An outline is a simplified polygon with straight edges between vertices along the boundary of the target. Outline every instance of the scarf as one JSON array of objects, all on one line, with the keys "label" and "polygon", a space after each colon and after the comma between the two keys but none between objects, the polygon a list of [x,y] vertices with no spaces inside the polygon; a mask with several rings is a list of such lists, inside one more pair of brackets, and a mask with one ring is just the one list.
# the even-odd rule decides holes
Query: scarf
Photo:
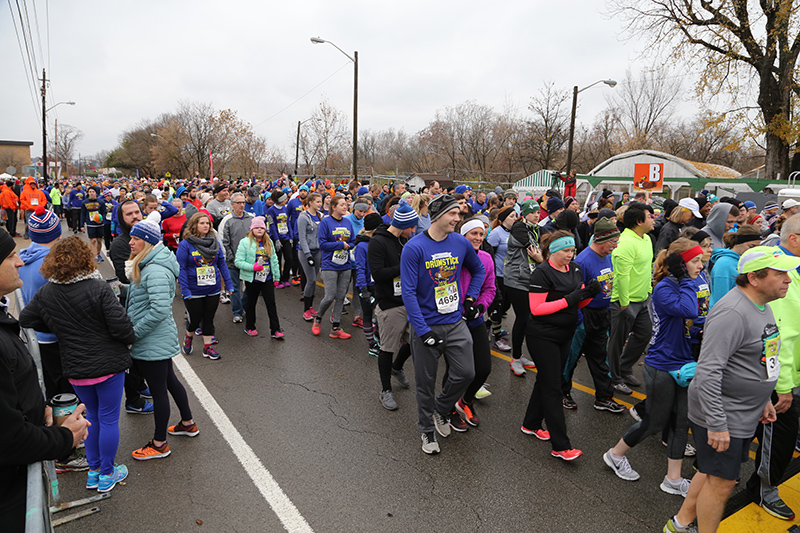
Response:
[{"label": "scarf", "polygon": [[219,243],[214,236],[198,237],[190,234],[187,239],[200,253],[203,258],[207,261],[213,261],[217,256],[219,248]]}]

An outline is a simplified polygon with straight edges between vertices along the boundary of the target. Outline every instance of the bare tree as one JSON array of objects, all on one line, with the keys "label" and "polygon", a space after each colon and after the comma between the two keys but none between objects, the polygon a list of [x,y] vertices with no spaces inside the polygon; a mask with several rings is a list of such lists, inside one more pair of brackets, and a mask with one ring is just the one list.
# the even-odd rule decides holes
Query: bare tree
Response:
[{"label": "bare tree", "polygon": [[627,19],[630,36],[649,36],[654,49],[670,52],[703,72],[698,92],[714,95],[727,95],[731,102],[748,107],[753,103],[748,88],[755,90],[763,124],[762,131],[766,139],[766,175],[772,179],[788,176],[790,145],[797,141],[797,129],[790,121],[791,96],[800,94],[800,86],[795,78],[795,68],[800,50],[800,22],[798,18],[799,4],[792,0],[733,0],[718,2],[706,0],[611,0],[611,14]]},{"label": "bare tree", "polygon": [[678,101],[681,85],[679,78],[671,77],[668,71],[662,68],[643,71],[636,80],[628,69],[624,80],[615,91],[606,96],[609,109],[608,113],[616,117],[620,124],[621,146],[622,150],[644,149],[654,147],[659,128],[663,127],[673,115]]},{"label": "bare tree", "polygon": [[348,140],[350,133],[347,124],[347,119],[345,115],[334,107],[325,99],[312,114],[313,120],[309,121],[308,125],[304,130],[304,142],[300,145],[304,152],[314,153],[316,162],[325,169],[342,169],[346,166],[345,150],[353,150]]},{"label": "bare tree", "polygon": [[68,124],[60,124],[56,133],[51,140],[49,151],[55,154],[58,159],[62,164],[62,167],[65,168],[72,162],[75,156],[77,144],[84,135],[82,131]]},{"label": "bare tree", "polygon": [[531,102],[528,108],[533,114],[533,119],[526,124],[526,128],[523,152],[523,160],[527,163],[534,162],[538,168],[531,170],[546,169],[553,169],[568,139],[569,131],[570,110],[567,104],[569,100],[569,92],[564,89],[555,89],[553,82],[546,82],[538,95],[531,98]]}]

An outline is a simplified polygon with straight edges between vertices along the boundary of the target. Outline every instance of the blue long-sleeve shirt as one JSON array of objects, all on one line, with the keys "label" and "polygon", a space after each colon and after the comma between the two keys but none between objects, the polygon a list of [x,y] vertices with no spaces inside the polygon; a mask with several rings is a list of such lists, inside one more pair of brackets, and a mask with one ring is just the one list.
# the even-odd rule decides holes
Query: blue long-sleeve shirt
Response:
[{"label": "blue long-sleeve shirt", "polygon": [[[87,198],[83,203],[81,207],[81,226],[85,225],[95,227],[102,227],[106,216],[106,208],[105,201],[99,198],[91,199]],[[96,212],[102,217],[99,222],[95,221],[93,217]]]},{"label": "blue long-sleeve shirt", "polygon": [[646,363],[654,368],[665,371],[673,371],[678,370],[685,364],[693,361],[690,343],[691,331],[686,321],[696,319],[698,312],[698,305],[694,279],[684,278],[678,283],[674,277],[670,276],[661,280],[653,290],[652,296],[653,324],[653,337],[645,359]]},{"label": "blue long-sleeve shirt", "polygon": [[322,219],[318,229],[318,240],[321,253],[321,270],[334,270],[339,271],[352,269],[349,259],[349,251],[344,249],[344,244],[346,241],[351,249],[355,244],[355,235],[350,221],[345,218],[337,221],[333,216],[329,216]]},{"label": "blue long-sleeve shirt", "polygon": [[267,215],[271,218],[272,222],[269,227],[270,236],[274,242],[281,241],[287,241],[293,239],[292,232],[290,224],[289,215],[287,204],[281,207],[274,205],[267,209]]},{"label": "blue long-sleeve shirt", "polygon": [[83,202],[87,196],[85,190],[72,189],[69,194],[69,199],[68,204],[71,209],[81,209]]},{"label": "blue long-sleeve shirt", "polygon": [[[225,259],[223,246],[219,246],[217,255],[213,261],[206,262],[198,250],[187,239],[180,241],[176,254],[176,258],[180,267],[178,279],[181,288],[181,292],[184,299],[219,294],[223,288],[222,281],[223,279],[226,287],[234,287]],[[214,267],[215,284],[210,285],[198,285],[198,268],[207,268]]]},{"label": "blue long-sleeve shirt", "polygon": [[368,262],[368,249],[370,238],[363,235],[357,239],[357,243],[355,249],[356,277],[356,288],[361,289],[374,286],[374,281],[371,274]]},{"label": "blue long-sleeve shirt", "polygon": [[292,237],[296,244],[298,235],[297,220],[299,215],[303,210],[302,198],[296,197],[287,202],[287,209],[289,214],[290,226]]},{"label": "blue long-sleeve shirt", "polygon": [[455,233],[448,234],[442,241],[435,241],[424,233],[412,239],[404,246],[401,258],[401,290],[408,317],[417,335],[421,336],[429,332],[431,325],[455,323],[460,320],[463,313],[463,301],[459,296],[457,306],[452,312],[440,313],[436,303],[447,309],[447,298],[454,294],[449,287],[455,288],[458,296],[458,285],[462,268],[466,267],[472,275],[466,293],[468,297],[478,298],[485,274],[485,268],[471,244],[462,235]]}]

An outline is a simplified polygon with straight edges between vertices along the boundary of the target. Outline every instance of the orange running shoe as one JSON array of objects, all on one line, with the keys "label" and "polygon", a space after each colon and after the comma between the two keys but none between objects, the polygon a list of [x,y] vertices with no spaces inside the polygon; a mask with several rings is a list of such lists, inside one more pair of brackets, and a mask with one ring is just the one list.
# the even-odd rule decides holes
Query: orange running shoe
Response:
[{"label": "orange running shoe", "polygon": [[168,443],[166,441],[161,447],[157,447],[152,440],[141,448],[133,451],[132,456],[134,459],[142,461],[151,459],[164,458],[171,454]]},{"label": "orange running shoe", "polygon": [[334,330],[328,335],[332,338],[349,339],[352,335],[346,332],[343,329],[339,328],[341,329]]}]

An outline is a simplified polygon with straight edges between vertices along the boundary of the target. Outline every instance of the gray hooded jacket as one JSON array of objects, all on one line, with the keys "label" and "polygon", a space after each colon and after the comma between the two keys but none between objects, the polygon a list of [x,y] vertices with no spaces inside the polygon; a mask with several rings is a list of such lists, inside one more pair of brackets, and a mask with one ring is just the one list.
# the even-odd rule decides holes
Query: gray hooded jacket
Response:
[{"label": "gray hooded jacket", "polygon": [[720,248],[724,247],[722,240],[723,235],[726,233],[725,225],[732,205],[724,202],[718,202],[712,209],[708,217],[706,226],[702,229],[711,236],[712,244],[712,248]]}]

